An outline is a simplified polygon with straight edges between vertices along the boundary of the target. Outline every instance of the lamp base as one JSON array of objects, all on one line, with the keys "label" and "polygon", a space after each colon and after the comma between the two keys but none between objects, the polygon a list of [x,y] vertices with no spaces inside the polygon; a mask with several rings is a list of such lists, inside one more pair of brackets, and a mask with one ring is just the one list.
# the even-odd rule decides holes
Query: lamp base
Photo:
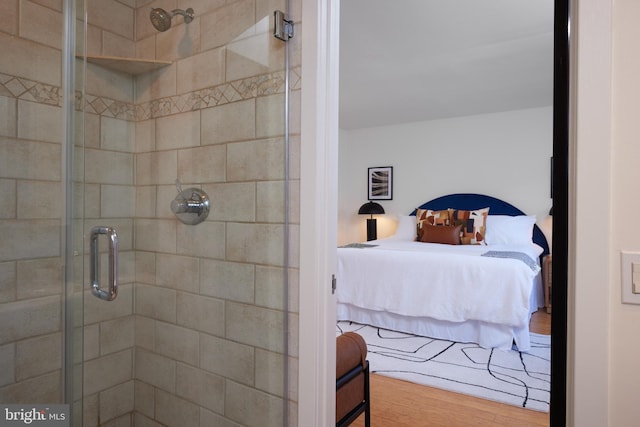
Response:
[{"label": "lamp base", "polygon": [[367,220],[367,241],[376,240],[377,238],[377,220],[374,218],[370,218],[368,219]]}]

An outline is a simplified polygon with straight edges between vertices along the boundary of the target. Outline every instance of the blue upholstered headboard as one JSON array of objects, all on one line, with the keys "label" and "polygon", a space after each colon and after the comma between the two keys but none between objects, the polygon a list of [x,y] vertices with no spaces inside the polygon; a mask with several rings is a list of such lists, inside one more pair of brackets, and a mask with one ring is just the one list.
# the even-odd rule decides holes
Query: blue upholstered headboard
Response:
[{"label": "blue upholstered headboard", "polygon": [[[464,210],[474,210],[489,207],[489,215],[507,215],[511,216],[526,215],[523,211],[508,203],[499,199],[487,195],[468,193],[460,193],[442,196],[424,203],[418,207],[421,209],[442,210],[450,208],[454,208]],[[544,249],[542,256],[549,254],[549,247],[545,236],[541,229],[536,225],[534,225],[533,234],[533,241]],[[415,209],[410,215],[416,215]]]}]

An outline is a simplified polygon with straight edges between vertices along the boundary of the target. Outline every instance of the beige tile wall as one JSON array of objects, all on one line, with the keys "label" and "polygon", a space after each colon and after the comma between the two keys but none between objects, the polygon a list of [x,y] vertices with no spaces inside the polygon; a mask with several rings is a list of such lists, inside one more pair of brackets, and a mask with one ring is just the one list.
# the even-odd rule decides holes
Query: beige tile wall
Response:
[{"label": "beige tile wall", "polygon": [[[117,301],[105,304],[85,292],[84,363],[84,425],[196,425],[282,425],[285,359],[295,370],[296,340],[284,349],[284,276],[289,279],[290,336],[296,335],[297,273],[284,271],[284,213],[283,64],[284,44],[270,37],[270,16],[274,8],[284,9],[284,1],[248,0],[103,0],[88,3],[87,53],[169,59],[174,65],[135,78],[93,65],[87,66],[84,116],[77,116],[84,143],[85,184],[74,189],[77,199],[83,202],[87,226],[109,223],[117,228],[120,239],[121,287]],[[0,375],[0,401],[60,401],[62,261],[60,251],[60,219],[62,212],[62,128],[60,54],[62,0],[5,0],[0,6],[0,192],[0,236],[0,359],[6,368]],[[178,222],[168,208],[176,192],[176,177],[184,187],[199,186],[210,194],[213,208],[206,222],[192,227]],[[196,18],[189,26],[178,16],[167,33],[157,33],[148,22],[149,7],[195,8]],[[297,223],[298,160],[291,163],[291,222]],[[299,149],[299,112],[292,113],[291,153],[296,160]],[[290,419],[294,426],[297,373],[289,372]],[[300,67],[293,69],[293,105],[299,105]],[[82,239],[79,235],[75,243],[82,254]],[[76,286],[88,283],[87,272]],[[299,51],[292,62],[299,65]]]},{"label": "beige tile wall", "polygon": [[2,369],[0,376],[0,402],[61,402],[60,382],[62,361],[62,311],[61,298],[63,286],[60,232],[62,200],[61,170],[62,114],[60,98],[60,82],[61,6],[58,1],[5,0],[0,5],[0,138],[0,278],[0,362]]},{"label": "beige tile wall", "polygon": [[[179,6],[194,7],[197,16],[192,25],[183,25],[181,18],[174,18],[174,28],[164,33],[155,33],[145,22],[138,26],[138,57],[142,46],[154,46],[156,57],[176,61],[167,69],[137,78],[137,114],[136,179],[138,199],[145,204],[137,208],[136,249],[144,254],[146,265],[155,260],[153,270],[142,271],[142,260],[138,258],[136,343],[146,366],[135,377],[147,386],[136,389],[136,402],[147,410],[135,416],[169,425],[181,425],[186,418],[199,425],[282,425],[285,355],[298,352],[284,349],[284,227],[284,99],[282,82],[283,44],[272,42],[269,32],[270,17],[276,2],[242,0],[225,3],[179,1]],[[173,183],[177,177],[184,188],[197,185],[211,196],[211,211],[206,222],[192,227],[177,222],[167,207],[177,192]],[[292,269],[288,305],[297,309],[297,273]],[[299,176],[297,163],[291,164],[293,206],[296,202]],[[154,376],[163,369],[176,374],[176,382],[160,381]],[[296,372],[290,374],[288,399],[296,400]],[[139,8],[137,19],[147,19],[144,8],[169,3],[157,0]],[[299,113],[292,114],[293,132],[299,134]],[[292,223],[299,222],[297,206],[289,211]],[[292,137],[291,153],[298,153],[299,138]],[[184,350],[198,347],[197,359]],[[295,401],[288,415],[295,418]],[[287,359],[291,366],[297,366],[295,357]],[[298,322],[295,313],[288,320]],[[295,326],[289,336],[298,334]],[[299,90],[292,96],[299,100]]]}]

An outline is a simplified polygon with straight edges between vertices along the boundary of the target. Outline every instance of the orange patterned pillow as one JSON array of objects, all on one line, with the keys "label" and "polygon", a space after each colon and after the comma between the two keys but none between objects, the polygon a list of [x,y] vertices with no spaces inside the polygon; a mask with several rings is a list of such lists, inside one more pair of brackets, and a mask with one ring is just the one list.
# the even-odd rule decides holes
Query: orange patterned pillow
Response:
[{"label": "orange patterned pillow", "polygon": [[487,244],[484,240],[486,229],[486,222],[489,211],[489,207],[481,209],[468,211],[469,210],[452,210],[451,219],[451,225],[462,225],[461,236],[461,244],[466,245],[474,245]]},{"label": "orange patterned pillow", "polygon": [[427,209],[417,209],[416,212],[417,230],[418,240],[420,240],[422,235],[422,230],[423,224],[435,225],[440,226],[450,226],[450,218],[451,210],[440,210],[436,211]]}]

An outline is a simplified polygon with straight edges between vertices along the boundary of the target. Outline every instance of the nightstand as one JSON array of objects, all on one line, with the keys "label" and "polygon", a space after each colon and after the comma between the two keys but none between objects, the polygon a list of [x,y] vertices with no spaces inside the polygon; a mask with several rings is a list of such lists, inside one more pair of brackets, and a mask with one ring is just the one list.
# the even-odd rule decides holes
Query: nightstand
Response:
[{"label": "nightstand", "polygon": [[543,258],[543,262],[542,271],[543,279],[544,293],[545,305],[547,313],[552,313],[552,298],[551,300],[552,292],[552,255],[550,254]]}]

